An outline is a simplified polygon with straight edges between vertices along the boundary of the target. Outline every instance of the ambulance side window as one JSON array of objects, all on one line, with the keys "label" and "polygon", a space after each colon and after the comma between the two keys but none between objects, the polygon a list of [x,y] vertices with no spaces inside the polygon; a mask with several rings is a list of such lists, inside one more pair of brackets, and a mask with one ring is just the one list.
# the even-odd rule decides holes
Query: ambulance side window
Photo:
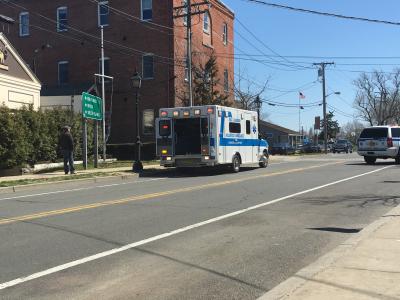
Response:
[{"label": "ambulance side window", "polygon": [[251,128],[250,124],[250,120],[246,120],[246,134],[249,135],[251,134],[251,129],[250,126]]},{"label": "ambulance side window", "polygon": [[241,125],[240,123],[236,123],[230,122],[229,125],[229,132],[232,133],[241,133]]},{"label": "ambulance side window", "polygon": [[159,132],[160,136],[166,137],[164,136],[170,136],[171,132],[171,121],[169,120],[160,120],[159,125]]}]

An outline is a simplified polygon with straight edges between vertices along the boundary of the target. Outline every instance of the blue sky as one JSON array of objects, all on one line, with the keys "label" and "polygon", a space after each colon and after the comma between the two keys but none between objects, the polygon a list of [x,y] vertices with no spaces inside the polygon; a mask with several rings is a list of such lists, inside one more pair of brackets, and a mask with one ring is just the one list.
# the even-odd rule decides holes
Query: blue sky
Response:
[{"label": "blue sky", "polygon": [[[329,105],[341,111],[335,111],[336,118],[342,125],[352,120],[355,112],[352,106],[356,91],[352,83],[359,75],[359,71],[371,71],[376,69],[390,72],[400,64],[400,59],[341,59],[332,57],[400,57],[400,26],[378,24],[313,15],[274,8],[252,3],[245,0],[223,0],[234,11],[237,19],[235,23],[235,55],[244,59],[235,61],[235,73],[246,77],[251,81],[262,83],[270,77],[269,87],[263,95],[263,99],[294,104],[298,103],[298,90],[307,97],[301,102],[304,104],[322,101],[322,87],[317,76],[317,69],[310,68],[298,70],[275,64],[268,64],[250,61],[249,58],[271,60],[271,57],[249,57],[248,54],[263,55],[275,55],[250,35],[238,21],[242,23],[265,44],[281,56],[311,56],[328,58],[286,58],[303,66],[312,67],[312,62],[334,61],[336,65],[327,67],[326,75],[327,83],[327,92],[340,91],[340,96],[332,95],[328,97]],[[400,0],[338,0],[332,1],[310,0],[265,0],[268,2],[351,16],[394,21],[400,21]],[[298,108],[292,108],[264,105],[264,112],[268,112],[268,120],[278,124],[298,131]],[[301,124],[306,132],[314,123],[314,117],[322,114],[322,106],[302,109]],[[276,57],[275,62],[283,59]],[[361,64],[379,64],[374,66]],[[248,41],[239,36],[244,36]],[[254,46],[250,45],[249,40]]]}]

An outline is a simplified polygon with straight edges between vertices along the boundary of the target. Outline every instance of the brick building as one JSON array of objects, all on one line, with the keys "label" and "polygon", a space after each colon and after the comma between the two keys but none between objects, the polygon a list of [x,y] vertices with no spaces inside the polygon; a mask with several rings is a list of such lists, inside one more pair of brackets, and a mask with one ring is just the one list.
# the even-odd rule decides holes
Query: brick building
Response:
[{"label": "brick building", "polygon": [[[109,144],[129,144],[135,142],[135,96],[130,79],[136,70],[142,74],[143,79],[140,94],[140,111],[143,118],[141,132],[144,143],[153,141],[152,116],[157,117],[159,107],[169,107],[182,105],[182,101],[187,95],[187,82],[185,74],[186,30],[184,18],[173,18],[178,14],[184,13],[173,8],[182,6],[183,0],[111,0],[107,1],[85,0],[41,0],[39,5],[33,0],[12,0],[0,2],[1,12],[17,21],[5,34],[9,38],[25,60],[31,67],[42,83],[42,96],[50,97],[78,95],[94,86],[96,82],[94,73],[100,73],[100,25],[104,25],[105,53],[105,74],[114,77],[114,82],[106,81],[106,105],[107,123],[111,120]],[[213,52],[217,58],[218,76],[220,80],[219,89],[233,100],[232,88],[234,75],[233,51],[233,12],[219,0],[210,0],[210,5],[203,5],[198,7],[204,14],[193,16],[193,63],[195,67],[206,62]]]}]

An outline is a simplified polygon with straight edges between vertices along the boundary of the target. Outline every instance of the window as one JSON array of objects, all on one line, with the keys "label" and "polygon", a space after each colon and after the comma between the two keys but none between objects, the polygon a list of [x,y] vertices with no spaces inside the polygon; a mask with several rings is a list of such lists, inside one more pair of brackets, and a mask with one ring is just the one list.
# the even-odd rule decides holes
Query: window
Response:
[{"label": "window", "polygon": [[[109,76],[110,76],[110,58],[108,57],[104,57],[104,75]],[[102,74],[102,62],[100,57],[99,60],[99,65],[98,69],[99,74]],[[105,78],[105,82],[109,82],[110,80],[111,79]],[[97,77],[99,82],[101,82],[101,77]]]},{"label": "window", "polygon": [[224,23],[223,26],[223,33],[222,38],[224,46],[225,45],[227,45],[228,39],[228,27],[226,23]]},{"label": "window", "polygon": [[203,31],[206,33],[210,33],[210,16],[208,11],[207,10],[204,14],[203,23]]},{"label": "window", "polygon": [[[110,76],[110,58],[108,57],[104,57],[104,75]],[[102,72],[102,61],[100,57],[99,59],[99,74],[103,73]]]},{"label": "window", "polygon": [[142,126],[143,130],[143,134],[148,135],[152,135],[154,132],[154,110],[152,109],[146,109],[144,110],[143,111],[143,115],[142,122],[143,122]]},{"label": "window", "polygon": [[101,26],[108,26],[109,24],[109,10],[108,1],[103,1],[98,3],[98,25]]},{"label": "window", "polygon": [[142,20],[151,20],[152,18],[152,0],[141,0]]},{"label": "window", "polygon": [[386,138],[388,135],[388,129],[386,128],[368,128],[363,130],[360,136],[360,138],[375,138],[373,139]]},{"label": "window", "polygon": [[[185,27],[187,24],[187,16],[184,16],[183,19],[183,23]],[[186,15],[188,11],[187,7],[183,8],[183,14]],[[182,2],[182,6],[186,6],[187,4],[187,0],[183,0]]]},{"label": "window", "polygon": [[166,136],[170,136],[171,134],[171,121],[169,120],[160,120],[159,123],[159,135],[164,137]]},{"label": "window", "polygon": [[68,63],[69,65],[68,61],[61,61],[59,62],[58,63],[58,79],[59,85],[67,84],[69,80]]},{"label": "window", "polygon": [[240,123],[236,123],[230,122],[229,125],[229,132],[232,133],[241,133],[241,125]]},{"label": "window", "polygon": [[27,12],[21,12],[19,16],[19,24],[20,22],[19,29],[19,35],[22,36],[29,36],[29,13]]},{"label": "window", "polygon": [[184,75],[184,81],[187,82],[189,81],[189,67],[188,69],[189,61],[187,55],[186,56],[185,62]]},{"label": "window", "polygon": [[149,55],[143,55],[143,59],[142,66],[143,70],[142,71],[143,75],[143,79],[150,79],[154,78],[154,58],[152,54],[147,54]]},{"label": "window", "polygon": [[399,138],[400,136],[400,128],[393,128],[391,129],[392,133],[392,137],[397,138]]},{"label": "window", "polygon": [[226,68],[224,71],[224,90],[225,92],[229,92],[229,82],[228,71]]},{"label": "window", "polygon": [[67,9],[67,8],[68,7],[61,7],[57,8],[57,31],[60,32],[67,31],[68,29]]},{"label": "window", "polygon": [[246,134],[249,135],[251,134],[251,125],[250,120],[246,120]]}]

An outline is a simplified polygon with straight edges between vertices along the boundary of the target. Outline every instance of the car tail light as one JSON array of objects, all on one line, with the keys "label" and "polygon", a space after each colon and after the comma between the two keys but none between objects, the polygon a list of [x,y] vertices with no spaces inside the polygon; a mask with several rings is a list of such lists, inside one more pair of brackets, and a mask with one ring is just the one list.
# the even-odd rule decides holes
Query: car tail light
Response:
[{"label": "car tail light", "polygon": [[393,147],[393,142],[392,138],[387,138],[387,146],[389,147]]}]

